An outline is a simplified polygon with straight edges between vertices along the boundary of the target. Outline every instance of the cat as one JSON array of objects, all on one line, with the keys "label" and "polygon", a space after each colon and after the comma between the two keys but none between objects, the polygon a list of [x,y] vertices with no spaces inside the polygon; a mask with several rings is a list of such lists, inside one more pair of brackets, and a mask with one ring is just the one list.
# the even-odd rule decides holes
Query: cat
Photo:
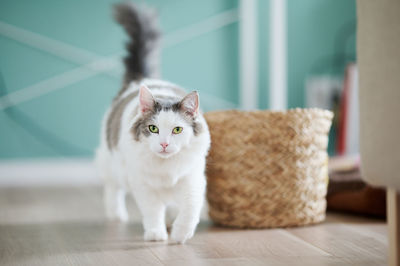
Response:
[{"label": "cat", "polygon": [[164,241],[168,239],[168,233],[166,229],[166,211],[171,208],[177,213],[171,229],[171,240],[176,243],[183,243],[193,236],[200,219],[200,214],[205,197],[206,180],[205,173],[206,159],[211,141],[207,124],[199,108],[199,94],[195,91],[187,94],[181,87],[172,83],[154,78],[158,72],[153,60],[158,53],[159,31],[155,24],[155,19],[152,13],[128,2],[114,6],[116,21],[122,25],[131,39],[127,45],[128,55],[125,59],[125,73],[123,85],[103,119],[100,144],[96,152],[96,163],[100,174],[104,182],[104,200],[106,215],[109,219],[125,222],[129,219],[125,203],[126,192],[131,192],[142,215],[145,241]]}]

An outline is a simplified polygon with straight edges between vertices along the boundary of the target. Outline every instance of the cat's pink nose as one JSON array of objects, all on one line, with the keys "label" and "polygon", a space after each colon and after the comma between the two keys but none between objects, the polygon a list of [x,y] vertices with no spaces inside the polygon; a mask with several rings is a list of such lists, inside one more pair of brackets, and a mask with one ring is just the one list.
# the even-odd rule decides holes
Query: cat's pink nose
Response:
[{"label": "cat's pink nose", "polygon": [[163,147],[164,151],[168,146],[170,144],[163,142],[165,143],[161,143],[159,144]]}]

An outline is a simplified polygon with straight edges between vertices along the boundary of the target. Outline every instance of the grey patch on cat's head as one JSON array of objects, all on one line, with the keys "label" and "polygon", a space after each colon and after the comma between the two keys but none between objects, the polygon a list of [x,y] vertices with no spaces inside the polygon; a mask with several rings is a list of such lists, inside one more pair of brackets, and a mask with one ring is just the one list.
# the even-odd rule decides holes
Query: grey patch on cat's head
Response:
[{"label": "grey patch on cat's head", "polygon": [[193,131],[195,136],[197,136],[203,131],[203,127],[202,124],[197,121],[193,121],[192,125]]},{"label": "grey patch on cat's head", "polygon": [[195,136],[198,136],[203,130],[202,126],[199,122],[197,118],[197,116],[193,116],[193,115],[186,112],[183,108],[183,106],[182,101],[179,101],[171,106],[172,111],[180,113],[180,114],[189,125],[193,128],[193,132]]},{"label": "grey patch on cat's head", "polygon": [[142,134],[147,137],[151,134],[150,133],[147,127],[147,125],[152,119],[153,115],[149,116],[143,116],[138,119],[133,125],[131,129],[131,132],[133,136],[136,141],[139,141]]},{"label": "grey patch on cat's head", "polygon": [[182,100],[183,102],[184,96],[183,99],[178,100],[180,101],[176,101],[171,104],[166,108],[163,110],[172,110],[172,111],[180,114],[189,125],[193,128],[193,132],[195,136],[199,135],[202,131],[202,125],[198,122],[197,117],[198,116],[193,116],[193,115],[189,113],[184,110]]},{"label": "grey patch on cat's head", "polygon": [[195,115],[186,110],[185,110],[183,101],[185,100],[186,96],[187,96],[193,93],[193,92],[184,96],[182,100],[176,103],[172,106],[172,110],[175,112],[179,112],[181,115],[186,121],[193,129],[193,132],[195,136],[198,136],[203,130],[203,128],[201,124],[198,120],[198,116],[197,114]]},{"label": "grey patch on cat's head", "polygon": [[203,131],[203,127],[202,126],[197,119],[198,118],[189,115],[183,111],[180,111],[181,116],[185,119],[188,124],[192,127],[194,135],[197,136]]},{"label": "grey patch on cat's head", "polygon": [[155,96],[155,98],[156,103],[158,103],[163,111],[168,111],[172,109],[173,105],[174,105],[180,101],[180,98],[176,96],[162,95],[159,95]]},{"label": "grey patch on cat's head", "polygon": [[146,137],[150,136],[151,133],[149,131],[148,126],[157,114],[158,114],[163,110],[165,111],[168,106],[169,105],[164,105],[158,101],[154,101],[153,109],[148,111],[147,111],[141,115],[133,125],[131,128],[131,132],[135,141],[140,141],[140,136],[143,135]]},{"label": "grey patch on cat's head", "polygon": [[188,124],[192,127],[194,135],[197,136],[203,131],[203,128],[197,117],[187,113],[183,108],[182,100],[175,96],[171,96],[155,95],[154,98],[154,104],[153,109],[143,113],[141,117],[133,124],[131,130],[134,140],[140,141],[140,136],[143,135],[147,138],[151,134],[148,129],[148,126],[157,114],[158,115],[162,111],[170,111],[174,112],[179,113]]},{"label": "grey patch on cat's head", "polygon": [[134,140],[139,141],[140,141],[140,136],[143,135],[147,138],[150,134],[149,129],[148,131],[148,126],[155,116],[159,113],[160,113],[163,107],[162,106],[158,101],[154,101],[154,104],[152,109],[145,112],[140,115],[142,116],[138,118],[136,122],[132,125],[131,130]]}]

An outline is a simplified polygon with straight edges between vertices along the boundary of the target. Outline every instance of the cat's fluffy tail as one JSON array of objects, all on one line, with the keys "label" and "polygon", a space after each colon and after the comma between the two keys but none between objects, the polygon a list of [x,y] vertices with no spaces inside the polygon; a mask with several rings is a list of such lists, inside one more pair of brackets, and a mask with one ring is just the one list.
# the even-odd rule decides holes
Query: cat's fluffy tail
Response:
[{"label": "cat's fluffy tail", "polygon": [[114,6],[114,16],[116,21],[123,26],[130,38],[130,39],[126,46],[128,52],[128,56],[124,60],[126,70],[124,79],[125,87],[132,81],[139,80],[146,77],[153,78],[157,78],[159,75],[159,46],[160,32],[157,25],[157,16],[155,11],[146,7],[140,7],[140,8],[132,3],[121,3]]}]

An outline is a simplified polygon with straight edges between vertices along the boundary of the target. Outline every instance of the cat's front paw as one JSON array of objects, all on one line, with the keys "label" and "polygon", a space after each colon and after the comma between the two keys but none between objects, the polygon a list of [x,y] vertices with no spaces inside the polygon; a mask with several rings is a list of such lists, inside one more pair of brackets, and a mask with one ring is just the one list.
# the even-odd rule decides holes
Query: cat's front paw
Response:
[{"label": "cat's front paw", "polygon": [[181,244],[185,243],[187,240],[193,237],[195,230],[195,228],[183,227],[178,226],[174,226],[171,233],[171,238],[173,242]]},{"label": "cat's front paw", "polygon": [[144,240],[147,241],[164,241],[168,239],[168,234],[166,230],[167,229],[152,229],[150,230],[146,230],[144,234]]}]

